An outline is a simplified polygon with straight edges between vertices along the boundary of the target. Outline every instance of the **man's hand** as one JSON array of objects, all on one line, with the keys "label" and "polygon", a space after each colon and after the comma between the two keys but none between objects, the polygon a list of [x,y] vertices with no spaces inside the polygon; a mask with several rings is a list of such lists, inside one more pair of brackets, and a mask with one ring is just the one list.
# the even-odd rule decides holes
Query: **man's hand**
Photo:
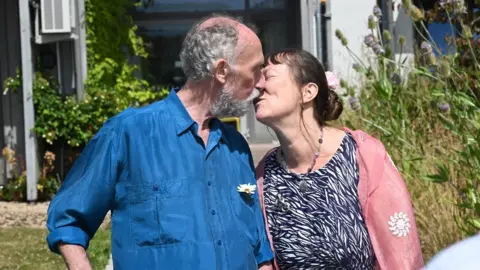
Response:
[{"label": "man's hand", "polygon": [[59,246],[60,253],[61,253],[67,266],[67,270],[92,270],[92,268],[88,258],[85,250],[82,246],[60,243]]},{"label": "man's hand", "polygon": [[261,270],[273,270],[274,268],[272,263],[271,262],[268,262],[261,264],[258,269]]}]

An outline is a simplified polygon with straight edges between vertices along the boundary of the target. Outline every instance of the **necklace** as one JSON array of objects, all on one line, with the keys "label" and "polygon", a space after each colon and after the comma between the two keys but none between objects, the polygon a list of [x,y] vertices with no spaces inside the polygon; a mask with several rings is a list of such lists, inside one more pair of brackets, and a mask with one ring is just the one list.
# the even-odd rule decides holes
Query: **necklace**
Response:
[{"label": "necklace", "polygon": [[[316,152],[315,153],[310,166],[307,170],[307,174],[311,173],[316,163],[316,161],[318,158],[323,141],[324,131],[322,126],[321,128],[321,132],[319,140],[318,138],[319,147],[318,147]],[[288,168],[288,164],[287,164],[284,152],[280,149],[281,150],[277,152],[277,159],[282,167],[289,173],[291,173],[290,169]]]},{"label": "necklace", "polygon": [[[324,133],[323,127],[321,127],[321,132],[320,137],[318,140],[319,146],[316,151],[313,158],[310,166],[307,170],[307,174],[311,173],[312,172],[318,158],[323,141]],[[292,173],[288,167],[284,153],[283,153],[280,148],[278,152],[277,150],[277,159],[282,168],[288,172],[288,173]],[[304,197],[309,188],[309,185],[305,179],[304,175],[300,174],[296,174],[301,180],[299,183],[299,189],[301,193],[302,193]],[[288,205],[285,200],[281,198],[280,192],[278,195],[277,202],[283,211],[287,211],[289,209]]]}]

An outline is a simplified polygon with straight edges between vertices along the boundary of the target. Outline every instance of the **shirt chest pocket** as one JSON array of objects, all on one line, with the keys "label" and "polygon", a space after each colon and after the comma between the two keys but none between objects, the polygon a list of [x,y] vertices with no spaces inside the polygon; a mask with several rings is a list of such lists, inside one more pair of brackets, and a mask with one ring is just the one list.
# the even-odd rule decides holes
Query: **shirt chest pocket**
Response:
[{"label": "shirt chest pocket", "polygon": [[183,183],[186,179],[176,179],[173,181],[166,181],[165,184],[144,184],[127,186],[127,193],[130,222],[130,231],[132,238],[136,245],[141,246],[153,246],[177,244],[181,243],[185,236],[188,226],[188,217],[183,209],[185,206],[185,196],[186,192],[183,188]]},{"label": "shirt chest pocket", "polygon": [[246,166],[239,166],[237,170],[237,177],[236,181],[237,185],[231,187],[230,193],[232,210],[238,219],[238,224],[245,235],[252,241],[256,240],[257,234],[257,225],[255,217],[255,209],[259,207],[258,202],[258,197],[256,188],[252,195],[250,194],[236,190],[240,184],[252,184],[256,186],[255,180],[251,171],[250,167]]}]

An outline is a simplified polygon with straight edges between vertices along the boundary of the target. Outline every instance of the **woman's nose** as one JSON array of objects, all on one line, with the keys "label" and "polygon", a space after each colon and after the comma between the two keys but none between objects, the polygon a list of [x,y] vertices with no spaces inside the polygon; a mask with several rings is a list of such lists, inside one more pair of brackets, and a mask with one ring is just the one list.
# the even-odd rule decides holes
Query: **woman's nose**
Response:
[{"label": "woman's nose", "polygon": [[255,84],[255,88],[256,88],[261,91],[263,91],[263,90],[265,86],[265,77],[262,75],[261,75],[256,85]]}]

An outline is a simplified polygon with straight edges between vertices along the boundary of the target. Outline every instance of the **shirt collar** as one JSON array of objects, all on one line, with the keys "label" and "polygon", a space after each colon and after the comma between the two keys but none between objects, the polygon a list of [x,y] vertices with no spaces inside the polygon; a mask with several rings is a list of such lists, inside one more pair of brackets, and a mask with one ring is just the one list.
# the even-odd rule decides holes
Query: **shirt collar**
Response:
[{"label": "shirt collar", "polygon": [[169,94],[165,99],[169,112],[173,119],[177,134],[177,136],[189,129],[195,122],[191,117],[180,99],[177,94],[180,89],[172,89]]},{"label": "shirt collar", "polygon": [[[191,117],[180,99],[177,94],[180,89],[172,89],[168,95],[165,100],[167,104],[169,111],[172,116],[176,130],[177,136],[183,133],[194,126],[195,122]],[[226,128],[223,123],[218,118],[213,118],[211,121],[211,133],[220,133],[217,135],[221,135],[221,139],[228,144],[228,139],[226,134]]]}]

